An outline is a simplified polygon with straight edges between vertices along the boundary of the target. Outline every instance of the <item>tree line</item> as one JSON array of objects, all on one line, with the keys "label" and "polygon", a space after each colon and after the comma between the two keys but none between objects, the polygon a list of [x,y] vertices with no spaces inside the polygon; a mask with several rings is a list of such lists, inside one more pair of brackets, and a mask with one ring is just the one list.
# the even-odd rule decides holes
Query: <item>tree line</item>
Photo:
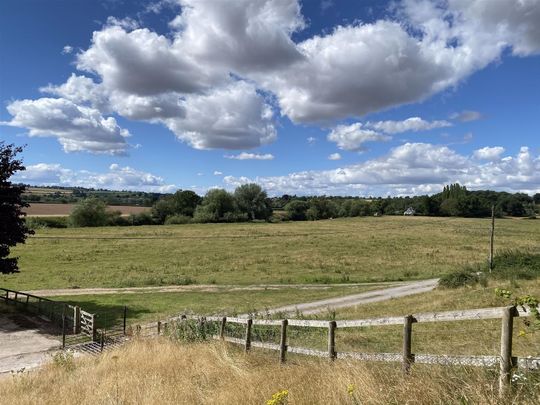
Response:
[{"label": "tree line", "polygon": [[431,196],[371,198],[324,196],[309,197],[284,195],[280,197],[268,198],[266,191],[255,183],[239,186],[232,193],[222,189],[212,189],[203,197],[190,190],[180,190],[173,194],[165,195],[155,202],[150,211],[124,217],[118,212],[107,212],[105,202],[95,197],[84,199],[75,207],[69,219],[61,226],[104,226],[109,225],[120,226],[133,225],[206,223],[260,221],[278,221],[289,220],[293,221],[316,220],[346,217],[410,214],[428,216],[484,217],[491,216],[491,207],[495,206],[495,214],[499,216],[536,217],[536,204],[540,204],[540,192],[533,197],[525,194],[489,191],[470,191],[458,183],[445,186],[442,192]]}]

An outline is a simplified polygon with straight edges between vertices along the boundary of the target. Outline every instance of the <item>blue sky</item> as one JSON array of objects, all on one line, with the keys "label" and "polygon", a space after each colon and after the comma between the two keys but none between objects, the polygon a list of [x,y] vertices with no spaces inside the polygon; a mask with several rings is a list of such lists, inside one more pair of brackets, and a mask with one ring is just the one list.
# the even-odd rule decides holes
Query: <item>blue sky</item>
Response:
[{"label": "blue sky", "polygon": [[444,184],[457,181],[471,188],[540,193],[540,29],[540,0],[354,1],[236,0],[232,2],[185,0],[139,1],[107,0],[4,0],[0,5],[0,138],[8,143],[27,144],[23,155],[27,170],[16,179],[32,184],[51,184],[154,191],[193,189],[202,194],[211,187],[233,188],[245,182],[258,182],[272,194],[408,195],[439,192]]}]

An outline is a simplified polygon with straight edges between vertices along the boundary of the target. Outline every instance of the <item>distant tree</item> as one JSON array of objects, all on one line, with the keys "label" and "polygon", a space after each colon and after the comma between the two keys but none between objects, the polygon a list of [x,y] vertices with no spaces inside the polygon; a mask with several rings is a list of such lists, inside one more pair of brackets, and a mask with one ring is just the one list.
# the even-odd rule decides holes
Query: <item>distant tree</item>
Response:
[{"label": "distant tree", "polygon": [[540,193],[536,193],[535,195],[534,193],[533,199],[535,204],[540,204]]},{"label": "distant tree", "polygon": [[247,214],[249,220],[260,219],[268,220],[272,214],[272,208],[266,192],[258,185],[254,183],[246,184],[240,186],[235,189],[234,196],[238,209],[243,213]]},{"label": "distant tree", "polygon": [[233,222],[236,220],[240,220],[233,195],[222,189],[213,189],[208,191],[200,205],[196,209],[194,215],[194,222]]},{"label": "distant tree", "polygon": [[93,197],[89,197],[79,202],[73,209],[70,215],[70,221],[72,226],[79,227],[91,227],[104,226],[108,224],[109,215],[106,210],[106,204],[100,199]]},{"label": "distant tree", "polygon": [[14,257],[8,258],[10,252],[10,248],[19,243],[24,243],[28,235],[34,232],[28,229],[25,222],[25,214],[21,209],[29,205],[22,200],[22,195],[25,190],[25,185],[13,185],[9,180],[14,173],[25,170],[21,160],[15,159],[16,155],[22,152],[22,148],[11,145],[5,145],[4,142],[0,142],[0,273],[11,273],[18,272],[18,258]]},{"label": "distant tree", "polygon": [[194,192],[190,190],[178,190],[175,194],[166,196],[156,202],[152,208],[152,215],[156,222],[161,224],[165,222],[168,217],[177,216],[184,216],[193,217],[196,207],[201,203],[202,198]]},{"label": "distant tree", "polygon": [[178,191],[173,195],[174,209],[176,215],[180,215],[192,217],[196,208],[201,202],[202,198],[193,191],[189,190],[182,190]]},{"label": "distant tree", "polygon": [[338,215],[338,209],[337,205],[333,201],[328,198],[324,197],[317,197],[310,200],[309,204],[310,206],[306,214],[308,219],[311,220],[334,218]]},{"label": "distant tree", "polygon": [[287,213],[289,219],[296,221],[302,221],[307,219],[306,214],[309,207],[309,203],[305,201],[297,200],[293,200],[287,204],[284,208]]}]

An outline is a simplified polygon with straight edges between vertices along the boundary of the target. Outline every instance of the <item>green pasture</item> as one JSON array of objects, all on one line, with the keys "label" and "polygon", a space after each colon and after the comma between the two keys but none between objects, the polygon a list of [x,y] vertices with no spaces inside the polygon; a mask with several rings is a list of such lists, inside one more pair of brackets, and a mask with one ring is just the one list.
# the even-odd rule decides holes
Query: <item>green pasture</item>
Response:
[{"label": "green pasture", "polygon": [[[312,283],[324,284],[422,279],[440,276],[467,264],[486,263],[489,241],[489,219],[410,217],[367,217],[305,222],[223,224],[203,224],[159,226],[49,229],[40,229],[22,245],[13,250],[13,254],[20,257],[20,274],[0,276],[0,285],[19,290],[54,288],[117,287],[193,284],[248,284],[277,283],[281,284]],[[537,249],[540,242],[540,221],[521,219],[503,219],[496,222],[495,249]]]}]

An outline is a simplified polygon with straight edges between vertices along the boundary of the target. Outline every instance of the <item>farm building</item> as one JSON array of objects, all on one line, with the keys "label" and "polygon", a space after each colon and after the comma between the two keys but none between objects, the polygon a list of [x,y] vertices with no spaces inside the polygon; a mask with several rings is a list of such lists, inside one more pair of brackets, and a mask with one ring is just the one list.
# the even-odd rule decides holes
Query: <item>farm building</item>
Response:
[{"label": "farm building", "polygon": [[415,214],[415,209],[411,207],[410,207],[405,211],[404,211],[403,215],[410,216],[416,215]]}]

